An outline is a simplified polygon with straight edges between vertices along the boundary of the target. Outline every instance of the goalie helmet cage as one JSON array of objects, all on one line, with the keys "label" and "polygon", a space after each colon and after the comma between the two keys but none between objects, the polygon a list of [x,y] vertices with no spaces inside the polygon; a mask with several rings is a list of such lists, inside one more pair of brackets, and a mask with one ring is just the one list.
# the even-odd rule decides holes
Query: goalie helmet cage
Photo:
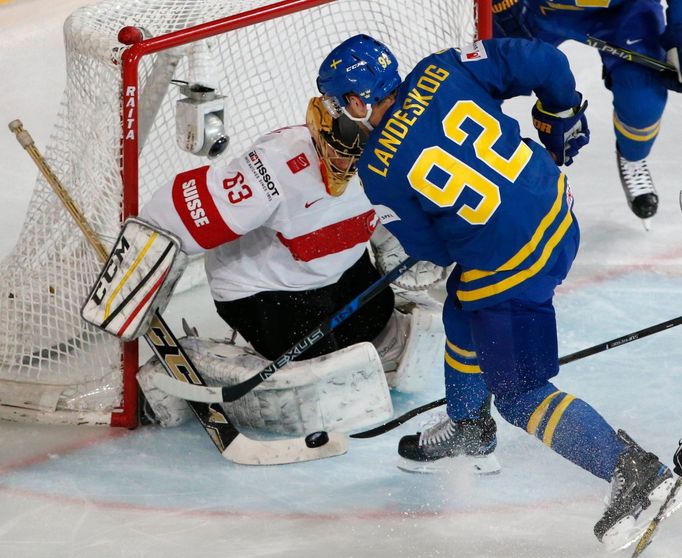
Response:
[{"label": "goalie helmet cage", "polygon": [[[308,98],[317,94],[315,79],[319,63],[334,45],[356,33],[368,33],[389,45],[400,61],[402,76],[427,53],[491,36],[491,0],[287,0],[268,4],[267,0],[111,0],[76,10],[64,23],[67,77],[63,102],[44,156],[108,249],[118,235],[121,219],[134,215],[155,189],[183,170],[208,164],[207,159],[183,152],[176,144],[175,106],[183,94],[170,80],[207,84],[226,98],[225,128],[231,143],[219,159],[225,161],[242,153],[257,136],[279,127],[304,122]],[[137,342],[123,344],[83,322],[79,310],[102,265],[43,177],[38,177],[18,244],[2,263],[0,279],[0,418],[67,424],[108,424],[133,428],[137,423],[137,387],[135,376],[139,363]],[[127,46],[117,41],[119,31],[126,26],[142,30],[142,40],[129,33]]]}]

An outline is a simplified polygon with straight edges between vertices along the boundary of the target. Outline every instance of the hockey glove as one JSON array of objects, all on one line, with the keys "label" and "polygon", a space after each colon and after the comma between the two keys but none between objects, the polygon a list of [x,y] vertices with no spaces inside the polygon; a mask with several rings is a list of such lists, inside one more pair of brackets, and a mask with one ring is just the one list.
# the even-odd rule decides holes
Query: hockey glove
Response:
[{"label": "hockey glove", "polygon": [[662,73],[663,80],[667,88],[674,91],[682,92],[682,73],[680,67],[680,53],[682,53],[682,24],[669,24],[661,38],[661,43],[663,47],[667,52],[667,62],[673,65],[677,71],[676,73],[666,71]]},{"label": "hockey glove", "polygon": [[[428,261],[419,261],[394,281],[393,285],[408,291],[419,291],[437,287],[447,279],[449,272],[448,267],[442,267]],[[406,259],[407,255],[397,238],[388,231],[381,223],[373,234],[370,240],[376,267],[383,276]]]},{"label": "hockey glove", "polygon": [[172,234],[137,219],[129,218],[125,222],[108,259],[81,310],[82,317],[88,322],[103,330],[124,340],[134,339],[145,333],[156,311],[162,312],[168,303],[171,294],[187,263],[187,256],[180,248],[180,240]]},{"label": "hockey glove", "polygon": [[580,98],[580,102],[574,107],[554,114],[543,108],[542,103],[538,100],[532,109],[533,125],[538,131],[539,138],[558,166],[570,165],[580,149],[588,143],[590,135],[585,114],[588,103]]},{"label": "hockey glove", "polygon": [[682,476],[682,440],[680,440],[680,444],[673,458],[674,466],[674,471],[678,476]]},{"label": "hockey glove", "polygon": [[492,7],[493,14],[494,36],[499,37],[533,38],[533,34],[527,19],[528,7],[527,0],[495,0]]}]

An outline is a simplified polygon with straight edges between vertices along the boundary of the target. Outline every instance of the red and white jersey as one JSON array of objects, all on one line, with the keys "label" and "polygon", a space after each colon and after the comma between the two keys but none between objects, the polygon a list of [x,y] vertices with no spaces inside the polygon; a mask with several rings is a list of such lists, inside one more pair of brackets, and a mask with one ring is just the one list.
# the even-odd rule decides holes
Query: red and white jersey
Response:
[{"label": "red and white jersey", "polygon": [[245,154],[230,161],[193,169],[177,175],[173,183],[157,191],[140,213],[140,218],[175,234],[181,239],[183,250],[190,254],[205,251],[206,272],[214,299],[221,301],[237,300],[263,291],[296,291],[318,288],[335,283],[362,255],[378,220],[356,176],[341,196],[333,197],[326,192],[319,166],[319,160],[307,126],[294,126],[272,132],[259,139]]}]

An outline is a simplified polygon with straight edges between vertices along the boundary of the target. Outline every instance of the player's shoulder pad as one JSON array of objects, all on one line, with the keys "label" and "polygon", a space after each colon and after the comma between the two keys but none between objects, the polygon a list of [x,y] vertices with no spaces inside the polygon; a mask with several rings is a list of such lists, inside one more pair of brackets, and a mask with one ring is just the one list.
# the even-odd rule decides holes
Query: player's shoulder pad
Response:
[{"label": "player's shoulder pad", "polygon": [[473,62],[485,59],[488,57],[485,47],[482,41],[478,40],[472,44],[466,45],[461,48],[460,55],[462,62]]}]

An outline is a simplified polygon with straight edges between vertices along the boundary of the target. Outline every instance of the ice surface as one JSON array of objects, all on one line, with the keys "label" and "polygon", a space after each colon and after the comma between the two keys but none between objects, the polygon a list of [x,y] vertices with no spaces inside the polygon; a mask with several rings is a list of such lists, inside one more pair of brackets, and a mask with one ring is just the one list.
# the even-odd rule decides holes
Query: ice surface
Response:
[{"label": "ice surface", "polygon": [[[501,475],[475,479],[454,471],[448,475],[415,475],[395,468],[398,437],[418,430],[423,416],[382,437],[352,441],[348,455],[328,460],[282,467],[243,467],[224,461],[197,423],[170,430],[147,427],[132,431],[90,428],[48,427],[0,423],[0,555],[4,558],[221,557],[339,557],[574,558],[601,557],[605,553],[592,534],[608,485],[560,458],[529,436],[498,419]],[[682,97],[672,93],[650,164],[660,197],[660,208],[648,234],[628,209],[617,176],[609,94],[602,86],[597,53],[585,46],[567,46],[579,88],[590,101],[591,144],[568,170],[582,231],[582,247],[571,274],[556,296],[561,355],[682,315],[682,216],[677,197],[681,187]],[[682,433],[682,326],[564,366],[556,384],[593,404],[614,426],[622,428],[668,463]],[[0,4],[0,76],[0,125],[21,117],[41,148],[46,146],[63,87],[62,20],[83,1],[18,0]],[[0,134],[0,183],[2,187],[0,255],[6,254],[16,240],[37,170],[8,131]],[[204,334],[219,338],[226,334],[214,311],[206,287],[176,296],[166,314],[170,324],[178,333],[183,315]],[[682,557],[682,517],[675,516],[665,524],[645,557]],[[397,413],[443,396],[440,372],[435,371],[427,390],[417,396],[395,395]],[[532,135],[529,98],[509,102],[506,110],[523,121],[525,134]]]}]

